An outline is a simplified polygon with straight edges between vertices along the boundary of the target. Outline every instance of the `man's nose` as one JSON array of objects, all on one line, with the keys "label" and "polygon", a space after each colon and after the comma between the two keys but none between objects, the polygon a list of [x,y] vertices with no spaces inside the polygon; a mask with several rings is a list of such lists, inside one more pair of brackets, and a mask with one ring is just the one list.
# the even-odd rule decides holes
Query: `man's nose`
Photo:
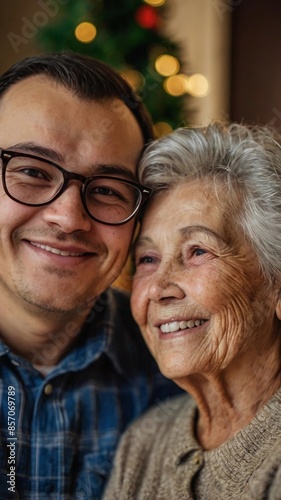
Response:
[{"label": "man's nose", "polygon": [[58,198],[44,207],[44,218],[47,223],[59,226],[62,231],[66,233],[70,233],[74,231],[89,231],[92,226],[92,221],[86,212],[81,197],[81,182],[71,182]]}]

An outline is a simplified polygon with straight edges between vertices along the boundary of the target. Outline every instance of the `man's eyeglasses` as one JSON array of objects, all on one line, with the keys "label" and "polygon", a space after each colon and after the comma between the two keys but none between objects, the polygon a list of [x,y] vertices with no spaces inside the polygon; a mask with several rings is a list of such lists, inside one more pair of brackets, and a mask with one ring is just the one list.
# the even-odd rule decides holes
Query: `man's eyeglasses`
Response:
[{"label": "man's eyeglasses", "polygon": [[6,150],[0,148],[0,157],[2,161],[2,180],[5,193],[15,201],[28,206],[41,206],[49,204],[62,194],[71,180],[76,180],[82,183],[81,192],[81,199],[86,212],[93,220],[110,225],[120,225],[126,223],[134,217],[143,203],[150,193],[150,189],[131,181],[116,177],[97,175],[90,177],[85,177],[76,173],[69,172],[51,161],[32,155]]}]

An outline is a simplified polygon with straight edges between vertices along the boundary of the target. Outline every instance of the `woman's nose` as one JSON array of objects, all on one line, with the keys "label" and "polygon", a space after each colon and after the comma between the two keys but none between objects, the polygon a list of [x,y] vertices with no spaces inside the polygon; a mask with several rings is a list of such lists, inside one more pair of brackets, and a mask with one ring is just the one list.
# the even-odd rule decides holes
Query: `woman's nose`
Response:
[{"label": "woman's nose", "polygon": [[150,282],[148,290],[149,299],[157,302],[161,301],[162,302],[167,301],[173,299],[181,299],[185,297],[185,293],[181,287],[178,279],[179,275],[178,271],[170,265],[160,265],[158,269],[154,274]]},{"label": "woman's nose", "polygon": [[44,206],[44,218],[47,223],[59,226],[60,230],[66,233],[70,233],[74,231],[89,231],[92,226],[92,221],[85,210],[81,198],[80,183],[71,183],[59,197],[48,205]]}]

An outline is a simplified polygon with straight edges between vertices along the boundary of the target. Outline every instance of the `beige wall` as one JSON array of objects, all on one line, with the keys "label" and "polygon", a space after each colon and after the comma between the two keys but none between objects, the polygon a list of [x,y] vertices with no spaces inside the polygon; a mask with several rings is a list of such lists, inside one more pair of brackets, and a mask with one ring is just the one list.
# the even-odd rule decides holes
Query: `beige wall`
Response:
[{"label": "beige wall", "polygon": [[186,72],[191,73],[201,73],[209,80],[209,91],[207,96],[198,98],[190,97],[187,102],[189,119],[196,125],[204,125],[215,119],[226,119],[229,112],[230,46],[230,18],[231,10],[227,1],[224,8],[222,0],[171,0],[170,5],[171,14],[167,28],[173,37],[182,44],[186,65]]}]

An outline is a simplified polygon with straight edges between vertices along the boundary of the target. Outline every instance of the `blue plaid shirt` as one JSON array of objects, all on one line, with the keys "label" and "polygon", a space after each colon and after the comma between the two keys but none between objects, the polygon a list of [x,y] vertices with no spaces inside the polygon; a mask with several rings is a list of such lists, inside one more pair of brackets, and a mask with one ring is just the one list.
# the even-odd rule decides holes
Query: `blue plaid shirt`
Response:
[{"label": "blue plaid shirt", "polygon": [[[148,352],[138,330],[129,313],[128,297],[117,291],[109,290],[100,297],[87,320],[75,346],[61,361],[57,367],[45,378],[26,360],[12,353],[5,344],[0,343],[0,392],[1,396],[0,419],[0,499],[17,498],[21,500],[83,500],[100,499],[106,480],[111,469],[114,453],[121,434],[131,421],[153,404],[179,392],[177,387],[159,374],[154,361]],[[62,332],[57,341],[62,342],[66,332]],[[71,325],[67,325],[69,335],[71,331]]]}]

